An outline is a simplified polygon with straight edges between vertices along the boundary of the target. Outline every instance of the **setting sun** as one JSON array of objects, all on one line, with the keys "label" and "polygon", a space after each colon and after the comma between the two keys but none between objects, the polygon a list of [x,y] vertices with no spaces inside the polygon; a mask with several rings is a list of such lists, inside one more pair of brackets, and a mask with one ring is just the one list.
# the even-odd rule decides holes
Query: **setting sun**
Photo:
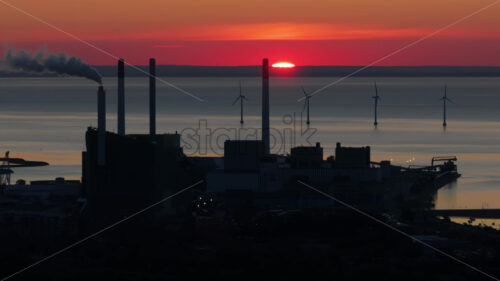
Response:
[{"label": "setting sun", "polygon": [[279,63],[275,63],[271,66],[273,67],[278,68],[292,68],[296,66],[292,63],[288,62],[277,62]]}]

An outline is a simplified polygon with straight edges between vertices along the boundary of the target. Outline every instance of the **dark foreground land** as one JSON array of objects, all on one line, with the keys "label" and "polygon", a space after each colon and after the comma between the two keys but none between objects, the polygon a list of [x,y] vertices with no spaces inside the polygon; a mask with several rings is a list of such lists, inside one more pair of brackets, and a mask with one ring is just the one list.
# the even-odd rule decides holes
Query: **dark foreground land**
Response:
[{"label": "dark foreground land", "polygon": [[[381,224],[352,211],[339,209],[335,211],[328,210],[302,211],[270,211],[248,216],[201,216],[186,214],[182,216],[153,218],[145,213],[111,229],[14,277],[9,280],[491,280],[485,276],[464,265],[415,242],[411,239]],[[373,214],[378,218],[419,239],[495,277],[500,277],[500,232],[490,228],[481,228],[457,224],[420,215],[407,216],[404,222],[398,222],[384,215]],[[13,230],[23,225],[3,225],[0,234],[0,271],[2,278],[19,270],[84,237],[44,227],[24,226],[25,231],[20,233]]]}]

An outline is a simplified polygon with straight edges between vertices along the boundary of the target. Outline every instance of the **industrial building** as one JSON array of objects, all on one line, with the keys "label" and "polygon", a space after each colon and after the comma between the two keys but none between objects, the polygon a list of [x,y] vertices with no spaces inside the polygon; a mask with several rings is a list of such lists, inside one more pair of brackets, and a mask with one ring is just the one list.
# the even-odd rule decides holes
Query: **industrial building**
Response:
[{"label": "industrial building", "polygon": [[295,168],[320,168],[323,162],[323,148],[321,148],[320,143],[316,143],[316,146],[308,147],[303,146],[291,148],[291,156],[290,158],[291,166]]},{"label": "industrial building", "polygon": [[[339,163],[335,157],[330,157],[326,160],[323,159],[323,149],[319,142],[314,146],[306,146],[292,147],[290,156],[280,155],[263,155],[262,150],[263,145],[262,141],[245,141],[229,140],[225,142],[224,168],[213,171],[207,175],[207,192],[219,192],[230,189],[245,189],[263,192],[272,192],[282,190],[298,179],[315,184],[324,184],[332,182],[336,179],[341,178],[364,182],[372,181],[376,182],[381,180],[381,169],[370,164],[369,148],[341,148],[339,143],[336,150],[337,154],[341,155]],[[359,151],[368,153],[356,153]]]},{"label": "industrial building", "polygon": [[426,187],[439,187],[460,176],[456,171],[456,167],[452,162],[453,169],[447,170],[450,174],[446,175],[440,172],[442,167],[433,166],[416,168],[409,168],[391,165],[390,161],[373,162],[370,158],[370,147],[343,147],[338,142],[334,154],[325,158],[320,142],[313,146],[292,147],[290,155],[275,155],[262,153],[263,141],[249,141],[227,140],[225,144],[224,166],[209,171],[206,176],[206,193],[211,197],[217,198],[222,204],[230,209],[239,208],[244,205],[249,208],[268,209],[295,209],[332,207],[335,202],[328,198],[306,188],[297,181],[305,182],[330,194],[341,200],[363,208],[383,209],[388,202],[393,203],[411,196],[412,189]]},{"label": "industrial building", "polygon": [[[123,60],[119,60],[118,65],[118,129],[118,133],[107,132],[105,128],[106,119],[105,104],[105,91],[101,85],[98,90],[98,128],[88,128],[86,134],[86,150],[82,154],[82,176],[83,196],[86,200],[85,216],[93,219],[86,222],[93,228],[115,221],[156,202],[199,180],[201,176],[197,168],[183,153],[180,143],[180,135],[176,133],[168,134],[156,134],[155,115],[155,83],[150,83],[150,134],[125,134],[125,128],[124,79]],[[176,196],[175,200],[170,200],[162,205],[161,212],[166,213],[176,213],[176,203],[183,200],[183,196]],[[150,63],[150,80],[154,80],[155,62],[151,58]],[[184,203],[181,208],[186,208]]]},{"label": "industrial building", "polygon": [[340,143],[337,142],[335,152],[335,161],[336,167],[341,168],[365,168],[369,167],[371,162],[370,155],[370,146],[364,147],[342,147]]}]

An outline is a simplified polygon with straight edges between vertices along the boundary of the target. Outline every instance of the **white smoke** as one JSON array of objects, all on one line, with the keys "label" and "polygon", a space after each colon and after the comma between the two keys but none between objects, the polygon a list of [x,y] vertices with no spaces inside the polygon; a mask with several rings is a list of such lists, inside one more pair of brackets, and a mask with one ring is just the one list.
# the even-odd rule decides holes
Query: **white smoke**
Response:
[{"label": "white smoke", "polygon": [[52,54],[44,55],[44,50],[40,49],[35,55],[32,55],[26,51],[22,50],[18,52],[14,55],[12,50],[8,49],[6,54],[4,63],[9,69],[31,73],[53,72],[62,75],[85,77],[102,85],[102,80],[101,76],[96,69],[86,63],[81,59],[77,57],[70,57],[64,53]]}]

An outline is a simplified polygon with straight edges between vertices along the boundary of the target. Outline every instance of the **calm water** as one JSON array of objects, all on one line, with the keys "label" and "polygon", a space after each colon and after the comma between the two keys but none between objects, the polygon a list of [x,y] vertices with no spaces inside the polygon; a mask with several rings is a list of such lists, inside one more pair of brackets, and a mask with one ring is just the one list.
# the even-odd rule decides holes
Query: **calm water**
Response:
[{"label": "calm water", "polygon": [[[348,146],[371,146],[373,160],[389,160],[402,165],[429,165],[432,157],[438,155],[457,155],[462,176],[457,183],[442,189],[438,195],[437,208],[500,208],[500,102],[500,78],[377,78],[381,98],[379,109],[379,128],[373,129],[373,78],[351,78],[311,98],[311,126],[308,131],[301,121],[302,103],[297,101],[302,96],[300,85],[312,92],[335,78],[272,78],[271,83],[271,124],[276,145],[273,150],[279,153],[288,152],[291,145],[321,142],[327,156],[332,155],[336,141]],[[60,176],[68,178],[81,178],[81,152],[84,148],[84,133],[87,126],[96,125],[96,97],[97,85],[87,80],[75,78],[23,78],[19,79],[0,79],[0,152],[11,150],[11,157],[24,157],[31,160],[42,160],[50,162],[50,167],[18,169],[12,179],[45,179]],[[220,155],[224,139],[243,137],[252,138],[260,125],[260,78],[164,78],[170,82],[196,95],[205,101],[200,102],[158,82],[157,131],[162,132],[181,132],[186,154]],[[126,121],[127,133],[146,133],[148,129],[148,81],[144,78],[128,78],[126,82]],[[107,90],[108,130],[114,131],[116,127],[116,79],[106,78],[104,84]],[[249,100],[245,105],[245,127],[239,126],[239,105],[231,106],[238,93],[238,80],[243,83],[243,93]],[[444,82],[448,83],[448,96],[455,102],[448,105],[448,129],[442,130],[442,104],[438,99],[443,96]],[[194,137],[195,129],[203,136],[211,132],[213,136],[204,142]]]}]

